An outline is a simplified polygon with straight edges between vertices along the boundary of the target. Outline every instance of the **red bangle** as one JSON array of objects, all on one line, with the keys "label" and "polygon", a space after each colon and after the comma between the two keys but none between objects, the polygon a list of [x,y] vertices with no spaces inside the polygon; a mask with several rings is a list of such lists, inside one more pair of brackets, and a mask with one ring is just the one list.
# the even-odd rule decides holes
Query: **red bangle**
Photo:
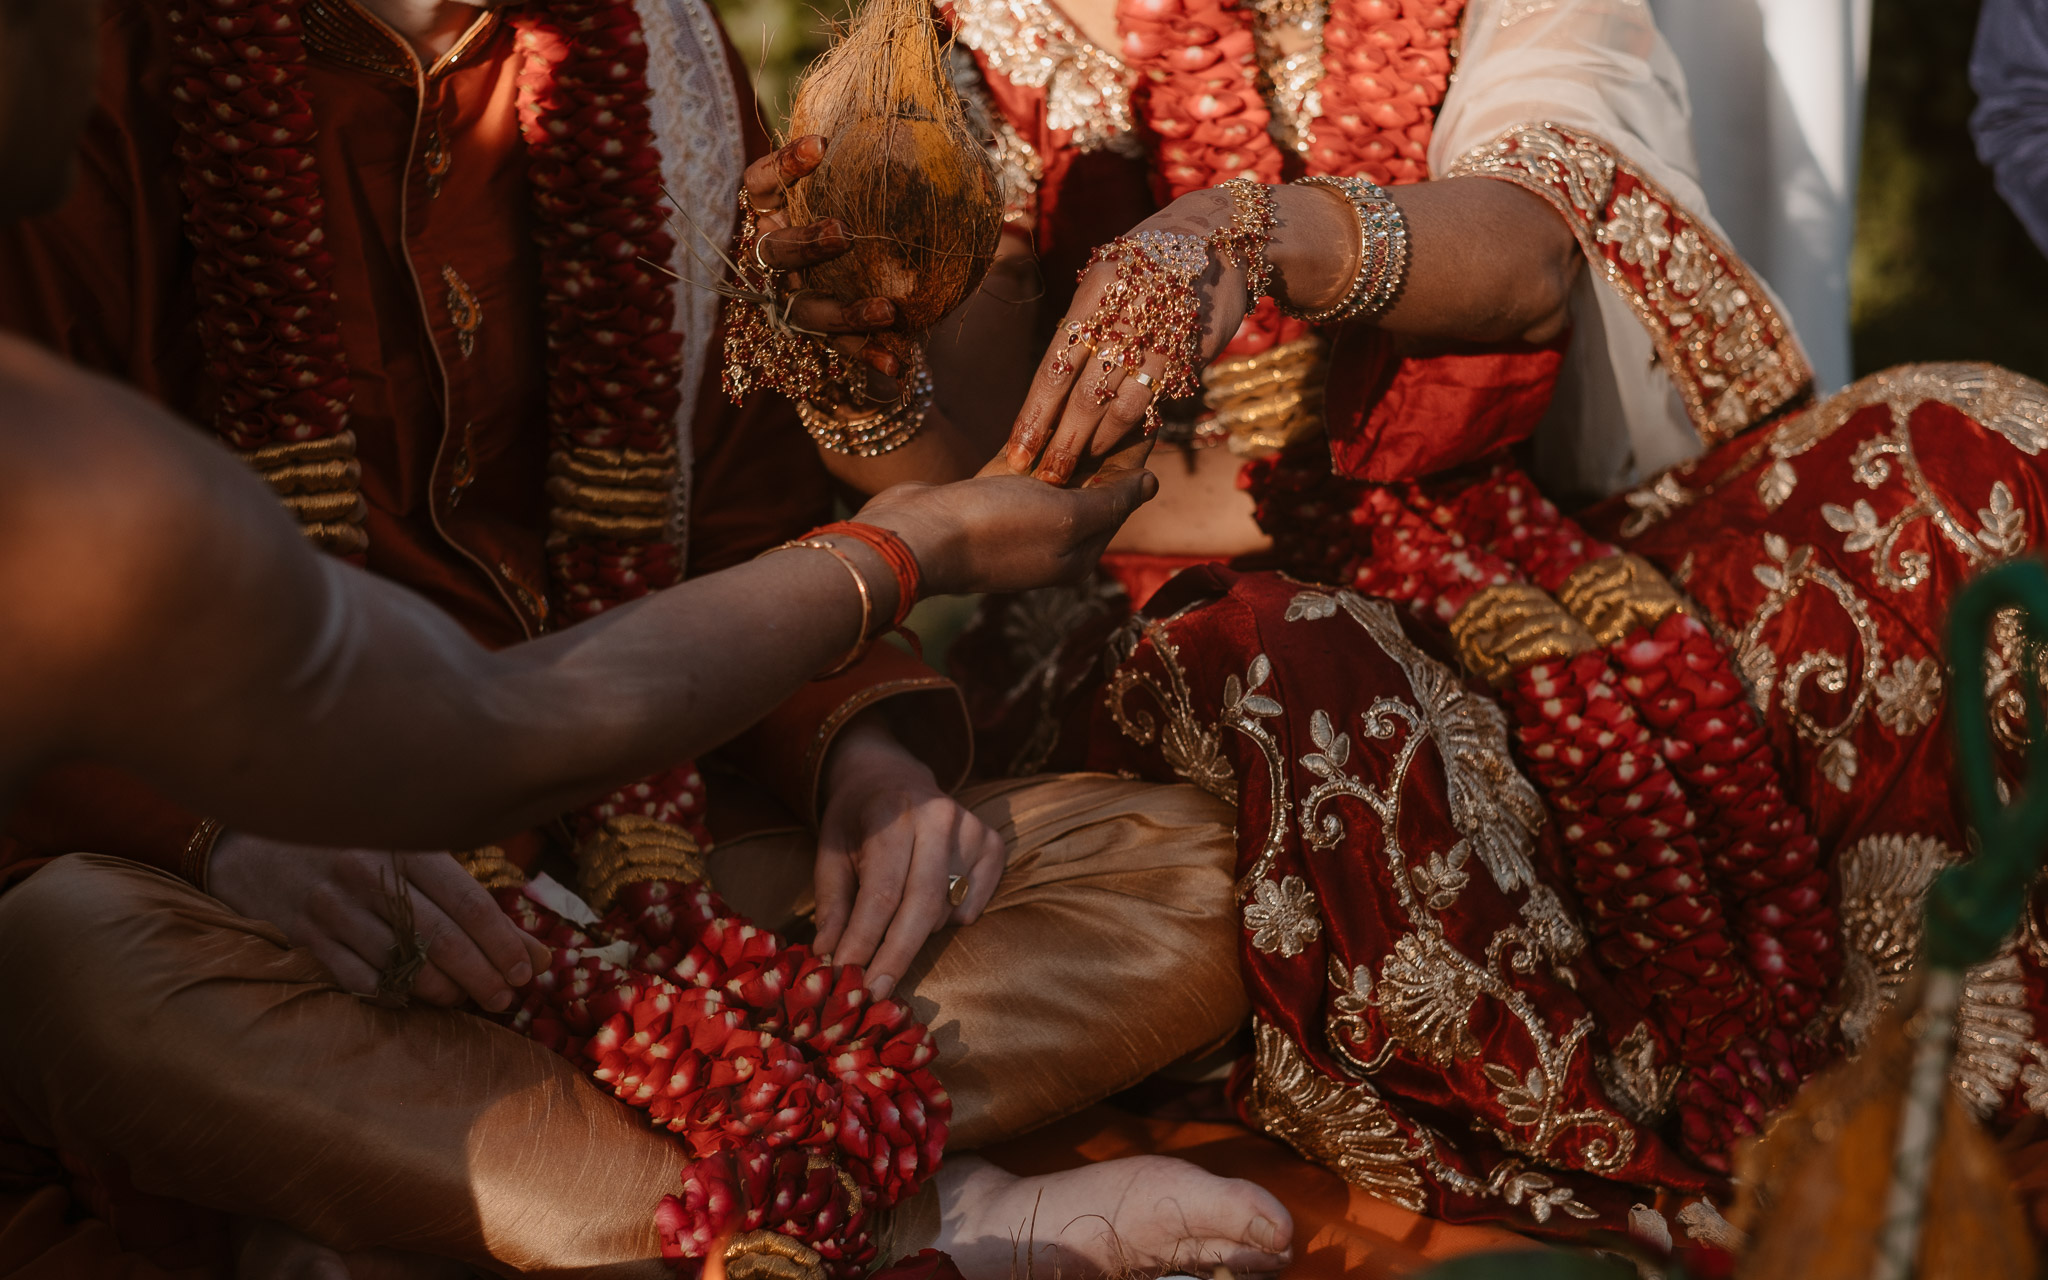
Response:
[{"label": "red bangle", "polygon": [[890,629],[899,628],[920,597],[921,571],[913,554],[904,542],[891,531],[876,526],[843,520],[820,527],[805,535],[806,539],[840,535],[859,541],[873,549],[886,563],[895,577],[898,590],[898,600]]}]

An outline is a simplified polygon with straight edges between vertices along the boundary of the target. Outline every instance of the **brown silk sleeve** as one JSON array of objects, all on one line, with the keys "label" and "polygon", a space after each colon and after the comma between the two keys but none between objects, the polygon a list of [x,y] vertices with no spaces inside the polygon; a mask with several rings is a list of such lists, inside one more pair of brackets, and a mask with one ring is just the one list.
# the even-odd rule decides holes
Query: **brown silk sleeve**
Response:
[{"label": "brown silk sleeve", "polygon": [[66,202],[51,214],[0,226],[0,328],[22,334],[89,368],[118,376],[183,414],[196,401],[201,364],[189,290],[181,286],[188,270],[166,85],[168,43],[160,7],[110,0],[101,19],[99,101],[80,151],[76,185]]},{"label": "brown silk sleeve", "polygon": [[964,703],[958,687],[907,652],[887,643],[876,643],[856,666],[841,675],[807,684],[771,714],[720,751],[721,760],[769,787],[786,807],[808,824],[816,825],[821,807],[819,790],[824,762],[839,731],[865,711],[882,707],[898,740],[932,769],[940,785],[950,791],[964,781],[971,765],[972,741]]},{"label": "brown silk sleeve", "polygon": [[52,767],[26,787],[7,819],[4,840],[0,840],[0,878],[6,878],[14,862],[84,851],[104,854],[146,864],[182,877],[184,853],[202,824],[201,816],[187,810],[139,779],[111,767],[87,764]]}]

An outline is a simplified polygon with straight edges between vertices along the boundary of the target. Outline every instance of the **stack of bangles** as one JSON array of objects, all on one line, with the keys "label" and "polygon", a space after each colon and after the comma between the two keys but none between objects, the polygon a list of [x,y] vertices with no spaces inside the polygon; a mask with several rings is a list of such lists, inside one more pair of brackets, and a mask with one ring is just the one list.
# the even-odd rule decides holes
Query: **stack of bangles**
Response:
[{"label": "stack of bangles", "polygon": [[875,631],[873,595],[867,579],[854,559],[827,539],[833,537],[846,537],[870,547],[885,562],[896,580],[897,594],[894,614],[886,630],[901,630],[906,617],[921,597],[921,569],[907,545],[894,532],[875,526],[845,520],[822,526],[799,538],[769,549],[763,556],[791,549],[823,550],[834,556],[851,575],[860,600],[861,622],[855,641],[844,660],[816,677],[821,680],[843,673],[861,660]]},{"label": "stack of bangles", "polygon": [[1320,324],[1373,318],[1385,313],[1398,298],[1404,286],[1409,264],[1408,230],[1403,213],[1384,188],[1366,178],[1316,175],[1300,179],[1295,185],[1327,187],[1341,195],[1352,208],[1358,222],[1358,257],[1348,292],[1333,306],[1313,312],[1282,306],[1283,313],[1306,322]]},{"label": "stack of bangles", "polygon": [[934,383],[921,354],[905,378],[904,396],[897,402],[879,410],[843,419],[832,410],[800,398],[796,402],[800,418],[814,441],[827,451],[863,459],[884,456],[910,443],[923,431],[933,402]]}]

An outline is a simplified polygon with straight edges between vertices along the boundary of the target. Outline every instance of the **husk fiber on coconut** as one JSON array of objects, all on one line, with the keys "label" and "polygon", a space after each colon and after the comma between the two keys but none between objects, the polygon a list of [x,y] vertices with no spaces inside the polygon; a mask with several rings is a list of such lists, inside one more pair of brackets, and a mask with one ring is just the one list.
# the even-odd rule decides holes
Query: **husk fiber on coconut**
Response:
[{"label": "husk fiber on coconut", "polygon": [[881,335],[878,344],[907,356],[910,335],[921,334],[974,293],[992,261],[1003,223],[1001,180],[983,141],[971,129],[947,72],[946,54],[928,0],[868,0],[841,39],[804,75],[798,87],[790,127],[792,138],[817,133],[827,140],[821,166],[793,185],[788,196],[791,221],[796,226],[827,217],[839,219],[853,246],[845,255],[807,271],[805,285],[847,303],[872,296],[892,299],[898,306],[903,334]]}]

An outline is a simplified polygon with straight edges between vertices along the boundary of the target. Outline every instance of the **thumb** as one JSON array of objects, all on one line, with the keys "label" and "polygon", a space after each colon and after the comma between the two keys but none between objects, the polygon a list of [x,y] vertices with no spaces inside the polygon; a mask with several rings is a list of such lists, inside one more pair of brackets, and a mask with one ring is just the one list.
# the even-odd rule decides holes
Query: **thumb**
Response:
[{"label": "thumb", "polygon": [[1088,533],[1113,532],[1139,507],[1156,495],[1159,485],[1157,477],[1148,470],[1140,468],[1121,468],[1101,471],[1087,481],[1080,492],[1085,499],[1099,499],[1083,506],[1080,518],[1084,523],[1093,522],[1088,529]]}]

